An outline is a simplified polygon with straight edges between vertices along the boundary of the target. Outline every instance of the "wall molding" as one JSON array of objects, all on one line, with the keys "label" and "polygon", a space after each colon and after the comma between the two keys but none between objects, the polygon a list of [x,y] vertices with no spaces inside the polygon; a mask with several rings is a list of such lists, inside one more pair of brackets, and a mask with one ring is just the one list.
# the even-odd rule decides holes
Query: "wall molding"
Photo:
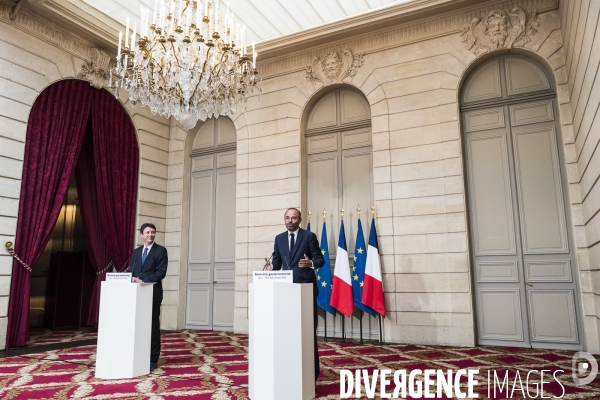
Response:
[{"label": "wall molding", "polygon": [[[501,1],[494,1],[433,17],[427,18],[374,32],[366,35],[361,35],[320,46],[265,60],[257,63],[259,72],[264,79],[305,71],[315,58],[324,58],[329,52],[340,52],[348,48],[355,54],[365,53],[365,55],[438,37],[462,33],[471,23],[475,18],[484,19],[492,10],[519,8],[526,10],[535,10],[538,14],[558,9],[558,0],[503,0]],[[261,46],[258,47],[259,54]]]},{"label": "wall molding", "polygon": [[10,20],[11,7],[7,5],[0,3],[0,21],[6,24],[14,27],[26,33],[60,49],[83,61],[80,65],[80,69],[73,78],[79,78],[89,81],[91,85],[97,88],[103,88],[107,83],[109,70],[114,62],[110,54],[103,49],[99,48],[91,42],[83,39],[43,17],[25,8],[21,9],[14,20]]}]

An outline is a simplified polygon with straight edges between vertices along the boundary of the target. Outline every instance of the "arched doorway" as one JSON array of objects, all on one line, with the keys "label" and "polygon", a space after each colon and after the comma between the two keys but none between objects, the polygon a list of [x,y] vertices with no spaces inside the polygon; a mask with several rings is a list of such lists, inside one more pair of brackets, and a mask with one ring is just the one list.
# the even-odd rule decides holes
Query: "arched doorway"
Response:
[{"label": "arched doorway", "polygon": [[[371,118],[370,106],[363,94],[350,86],[335,88],[321,95],[312,106],[308,108],[304,129],[304,172],[306,192],[306,211],[311,211],[311,219],[303,211],[303,219],[305,223],[311,222],[311,230],[315,232],[320,241],[323,221],[322,214],[323,210],[327,211],[327,232],[330,261],[333,275],[340,225],[340,209],[345,208],[344,220],[347,248],[350,266],[354,264],[355,241],[357,234],[357,205],[361,206],[361,218],[364,238],[368,238],[371,221],[370,216],[370,207],[374,202],[373,164]],[[364,322],[362,337],[366,339],[377,339],[379,332],[376,318],[372,317],[355,307],[353,315],[349,319],[339,313],[337,318],[319,308],[318,335],[324,336],[327,325],[327,336],[341,337],[341,318],[345,318],[345,337],[360,338],[360,319]]]},{"label": "arched doorway", "polygon": [[465,81],[461,95],[461,112],[468,198],[471,256],[479,344],[581,350],[581,318],[575,261],[575,253],[569,212],[564,158],[555,88],[552,78],[541,64],[522,56],[506,54],[488,60],[471,72]]},{"label": "arched doorway", "polygon": [[[65,222],[68,210],[77,219],[75,209],[80,210],[86,249],[93,271],[93,281],[87,315],[80,315],[78,325],[85,319],[85,324],[97,325],[100,282],[114,265],[118,270],[126,269],[133,242],[138,180],[139,152],[135,129],[129,116],[119,101],[107,91],[91,87],[88,81],[64,80],[53,84],[40,93],[33,106],[28,120],[15,242],[15,252],[26,266],[14,260],[12,269],[6,347],[24,346],[29,338],[29,315],[31,271],[35,271],[38,263],[59,223]],[[81,302],[83,297],[69,295],[70,284],[65,289],[55,285],[55,314],[65,313],[68,307],[80,313],[83,307],[71,307],[74,303]],[[72,199],[74,194],[68,195],[70,185],[78,199],[77,204],[64,204],[65,198]],[[75,246],[64,246],[64,239],[60,251],[67,254]],[[62,229],[62,238],[69,230],[73,241],[74,229]],[[64,254],[57,263],[70,259],[70,255]],[[61,283],[60,264],[56,281]],[[57,304],[61,298],[64,305]]]},{"label": "arched doorway", "polygon": [[199,128],[193,139],[191,155],[189,224],[185,327],[194,329],[233,331],[235,268],[236,188],[236,131],[233,123],[227,116],[216,119],[209,119]]}]

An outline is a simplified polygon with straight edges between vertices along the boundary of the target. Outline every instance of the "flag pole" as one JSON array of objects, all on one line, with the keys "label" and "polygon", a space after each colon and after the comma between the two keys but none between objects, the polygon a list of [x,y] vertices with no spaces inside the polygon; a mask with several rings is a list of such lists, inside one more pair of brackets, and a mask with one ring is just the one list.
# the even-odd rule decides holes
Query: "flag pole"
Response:
[{"label": "flag pole", "polygon": [[[382,335],[382,327],[381,314],[378,313],[379,334],[379,344],[381,345],[383,344]],[[372,220],[374,224],[375,207],[374,205],[371,205],[371,208]]]},{"label": "flag pole", "polygon": [[[344,344],[345,340],[345,320],[344,315],[341,316],[342,322],[342,341]],[[341,216],[341,222],[343,222],[344,212],[344,210],[343,205],[340,212]]]},{"label": "flag pole", "polygon": [[[360,344],[364,344],[363,339],[363,321],[364,311],[361,310],[360,322],[359,327],[360,325]],[[360,204],[358,204],[357,211],[357,219],[360,220],[360,215],[361,211]],[[355,242],[355,246],[356,248],[356,244]]]},{"label": "flag pole", "polygon": [[360,323],[360,344],[364,344],[363,339],[363,321],[364,311],[361,310]]},{"label": "flag pole", "polygon": [[[325,342],[328,342],[327,331],[327,311],[325,311],[324,316],[324,328],[325,338]],[[323,218],[323,222],[325,225],[326,221],[326,215],[327,213],[325,207],[322,213]],[[309,219],[310,217],[310,210],[309,212]],[[328,249],[327,250],[328,252]]]}]

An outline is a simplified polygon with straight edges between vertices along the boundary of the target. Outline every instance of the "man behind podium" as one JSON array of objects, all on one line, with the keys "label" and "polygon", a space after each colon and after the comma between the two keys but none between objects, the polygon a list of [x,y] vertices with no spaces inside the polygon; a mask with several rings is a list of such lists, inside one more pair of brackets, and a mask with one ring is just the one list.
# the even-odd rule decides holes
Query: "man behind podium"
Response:
[{"label": "man behind podium", "polygon": [[274,246],[274,251],[272,255],[272,263],[265,258],[265,268],[276,270],[293,270],[293,283],[313,283],[314,336],[315,374],[315,382],[320,372],[316,333],[318,317],[316,307],[316,299],[318,292],[314,270],[324,266],[324,261],[316,235],[299,227],[302,220],[300,211],[295,208],[289,208],[284,215],[284,220],[287,231],[276,236]]},{"label": "man behind podium", "polygon": [[143,240],[143,245],[134,250],[130,263],[132,275],[132,282],[137,283],[154,283],[153,288],[152,322],[151,327],[151,340],[150,371],[156,369],[161,350],[160,331],[160,308],[163,297],[162,280],[166,275],[168,263],[168,256],[166,248],[155,243],[156,227],[150,223],[144,223],[140,229],[140,233]]}]

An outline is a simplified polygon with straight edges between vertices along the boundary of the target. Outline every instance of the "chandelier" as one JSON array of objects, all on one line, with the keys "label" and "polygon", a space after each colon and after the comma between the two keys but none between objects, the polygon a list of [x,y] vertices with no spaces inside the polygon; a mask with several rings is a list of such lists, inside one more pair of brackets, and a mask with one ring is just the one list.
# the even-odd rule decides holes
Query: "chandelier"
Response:
[{"label": "chandelier", "polygon": [[[256,68],[256,54],[253,42],[251,58],[246,52],[245,25],[236,24],[234,30],[234,14],[230,13],[228,3],[224,21],[219,12],[219,0],[213,3],[187,0],[156,0],[153,13],[141,7],[140,36],[136,36],[137,20],[130,38],[129,20],[127,16],[124,43],[123,32],[119,32],[119,38],[116,67],[110,70],[109,84],[117,98],[119,88],[123,87],[129,94],[130,103],[134,106],[139,102],[143,106],[148,106],[152,113],[168,118],[172,115],[184,129],[189,130],[200,120],[235,113],[239,102],[246,104],[248,96],[256,89],[261,94],[261,79]],[[149,26],[149,17],[153,20]]]}]

